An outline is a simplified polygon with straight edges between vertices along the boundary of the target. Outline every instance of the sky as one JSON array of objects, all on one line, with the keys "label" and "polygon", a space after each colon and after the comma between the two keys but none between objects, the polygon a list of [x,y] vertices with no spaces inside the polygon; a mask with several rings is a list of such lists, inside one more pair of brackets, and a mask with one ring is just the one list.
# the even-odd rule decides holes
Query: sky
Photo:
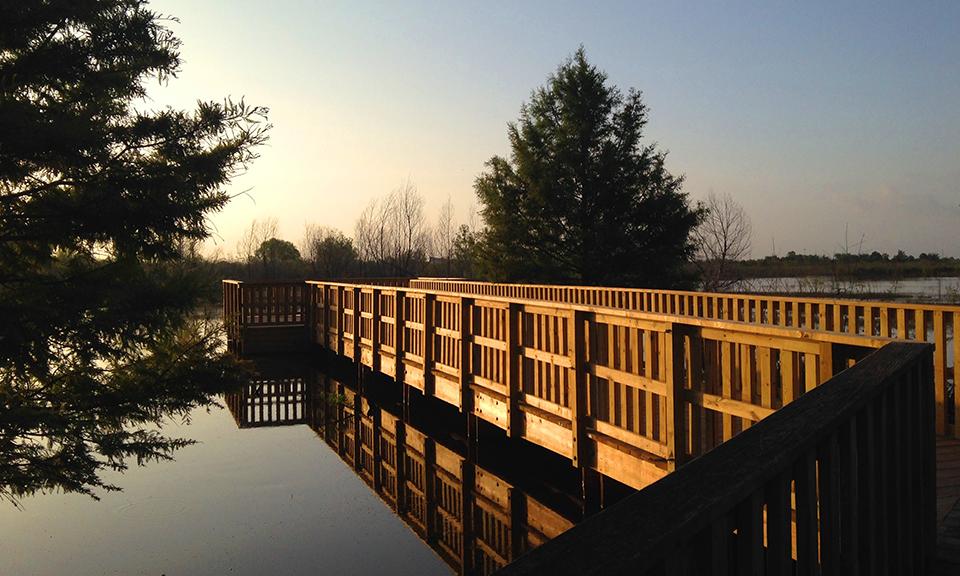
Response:
[{"label": "sky", "polygon": [[254,164],[231,184],[231,192],[242,193],[212,219],[213,248],[232,256],[241,235],[254,219],[277,218],[282,238],[298,243],[307,223],[336,227],[350,234],[363,207],[409,180],[426,199],[429,220],[449,197],[461,222],[479,209],[472,186],[490,156],[508,154],[507,129],[531,94],[579,45],[617,87],[640,89],[651,116],[644,139],[668,151],[668,170],[685,176],[684,190],[696,202],[711,193],[730,193],[752,219],[754,257],[795,252],[831,254],[844,251],[960,254],[960,2],[715,2],[493,1],[479,2],[250,0],[154,0],[151,8],[180,19],[170,27],[182,41],[182,69],[177,79],[151,89],[151,105],[188,108],[198,101],[230,97],[270,108],[271,138]]}]

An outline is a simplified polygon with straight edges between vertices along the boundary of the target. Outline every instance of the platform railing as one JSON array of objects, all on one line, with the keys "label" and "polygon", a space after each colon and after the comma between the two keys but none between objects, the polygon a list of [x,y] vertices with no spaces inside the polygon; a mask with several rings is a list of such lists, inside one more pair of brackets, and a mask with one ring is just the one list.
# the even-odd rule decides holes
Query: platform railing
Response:
[{"label": "platform railing", "polygon": [[680,574],[926,574],[933,558],[936,539],[935,434],[933,418],[932,347],[923,344],[891,343],[741,434],[633,496],[587,520],[507,566],[499,575],[549,574]]},{"label": "platform railing", "polygon": [[593,467],[631,486],[644,487],[691,457],[712,449],[826,380],[891,339],[656,314],[604,308],[490,297],[478,298],[435,291],[309,281],[308,305],[309,329],[313,342],[468,412],[505,430],[570,458],[575,465]]},{"label": "platform railing", "polygon": [[813,330],[850,335],[932,343],[934,347],[935,408],[937,433],[949,437],[960,437],[960,394],[955,393],[956,384],[960,379],[960,337],[960,306],[825,298],[817,298],[737,293],[719,293],[607,287],[490,283],[458,279],[418,278],[410,281],[410,288],[467,295],[537,300],[554,303],[607,307],[660,314]]}]

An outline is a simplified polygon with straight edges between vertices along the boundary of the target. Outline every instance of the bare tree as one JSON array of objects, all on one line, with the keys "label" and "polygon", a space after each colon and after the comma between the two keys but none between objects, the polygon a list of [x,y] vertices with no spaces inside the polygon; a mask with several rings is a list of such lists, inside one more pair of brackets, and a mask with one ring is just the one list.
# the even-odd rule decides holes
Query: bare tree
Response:
[{"label": "bare tree", "polygon": [[326,279],[341,279],[353,275],[358,261],[358,255],[353,241],[339,230],[323,226],[308,224],[305,228],[305,233],[301,245],[301,252],[304,258],[309,264],[313,275]]},{"label": "bare tree", "polygon": [[694,231],[698,246],[697,262],[702,275],[703,289],[708,290],[720,290],[728,288],[738,280],[731,272],[730,262],[742,259],[750,254],[752,229],[750,219],[740,204],[736,202],[728,192],[718,196],[711,192],[706,201],[707,214],[703,222]]},{"label": "bare tree", "polygon": [[372,201],[362,213],[355,229],[356,246],[362,260],[377,274],[414,275],[421,269],[429,249],[430,235],[423,213],[424,200],[412,183],[406,181],[384,198]]},{"label": "bare tree", "polygon": [[395,230],[393,251],[396,275],[413,275],[418,272],[426,258],[430,242],[430,233],[423,212],[424,202],[415,185],[407,181],[392,192],[394,211],[393,229]]},{"label": "bare tree", "polygon": [[454,254],[454,245],[457,232],[457,228],[454,219],[454,207],[449,195],[447,201],[441,206],[436,225],[433,232],[433,247],[434,255],[440,259],[446,276],[450,277],[452,268],[452,262]]},{"label": "bare tree", "polygon": [[[257,251],[266,240],[277,237],[278,233],[278,222],[276,218],[271,217],[261,221],[255,219],[241,237],[237,245],[238,258],[246,264],[248,277],[252,272],[252,269],[258,260]],[[259,262],[265,268],[266,262]]]},{"label": "bare tree", "polygon": [[384,273],[389,264],[394,232],[391,225],[391,216],[393,209],[391,195],[385,198],[372,200],[360,215],[355,228],[355,239],[356,247],[362,262],[373,269],[373,273]]}]

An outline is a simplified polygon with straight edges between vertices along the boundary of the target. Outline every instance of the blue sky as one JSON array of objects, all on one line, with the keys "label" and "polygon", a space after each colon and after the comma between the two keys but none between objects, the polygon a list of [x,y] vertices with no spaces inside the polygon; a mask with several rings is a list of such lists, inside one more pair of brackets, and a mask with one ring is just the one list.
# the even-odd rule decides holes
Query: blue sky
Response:
[{"label": "blue sky", "polygon": [[647,137],[669,151],[668,168],[686,176],[685,190],[696,200],[712,191],[732,193],[753,219],[755,256],[790,250],[829,253],[842,250],[846,228],[850,244],[865,250],[960,253],[960,2],[362,2],[155,0],[152,8],[181,19],[171,26],[183,41],[181,77],[151,92],[156,105],[188,106],[198,98],[240,97],[271,108],[272,139],[250,171],[235,182],[234,191],[251,190],[213,219],[222,249],[231,254],[243,229],[255,218],[277,217],[284,237],[297,242],[307,222],[339,227],[349,233],[365,204],[410,178],[427,200],[429,217],[450,196],[462,221],[475,203],[472,185],[488,157],[508,154],[506,129],[532,91],[580,45],[616,86],[640,88],[651,111]]}]

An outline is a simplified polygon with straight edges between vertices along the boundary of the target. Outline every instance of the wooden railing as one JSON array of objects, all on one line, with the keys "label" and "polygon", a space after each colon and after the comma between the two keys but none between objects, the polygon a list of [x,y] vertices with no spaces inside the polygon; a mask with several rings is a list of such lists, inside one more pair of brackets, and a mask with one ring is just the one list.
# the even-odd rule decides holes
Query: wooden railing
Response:
[{"label": "wooden railing", "polygon": [[557,303],[605,307],[669,315],[822,331],[857,336],[924,342],[934,344],[934,372],[937,433],[951,437],[960,437],[960,395],[954,392],[960,376],[960,334],[960,306],[818,298],[791,297],[768,295],[598,287],[487,283],[453,279],[424,278],[410,280],[410,288],[477,296],[535,300]]},{"label": "wooden railing", "polygon": [[892,343],[735,438],[619,504],[592,517],[501,570],[504,575],[545,574],[926,574],[934,553],[936,514],[932,365],[932,350],[928,345]]},{"label": "wooden railing", "polygon": [[309,288],[304,282],[243,282],[232,280],[223,280],[223,319],[229,346],[235,351],[250,352],[256,349],[263,351],[277,351],[285,345],[289,346],[290,334],[300,335],[300,347],[305,343],[304,331],[311,321],[308,316],[307,297]]},{"label": "wooden railing", "polygon": [[750,426],[890,340],[797,328],[788,328],[575,305],[459,295],[435,291],[325,282],[309,282],[306,311],[310,340],[498,426],[512,436],[521,437],[570,458],[575,465],[594,468],[631,486],[643,487],[660,478],[688,458],[702,454]]}]

